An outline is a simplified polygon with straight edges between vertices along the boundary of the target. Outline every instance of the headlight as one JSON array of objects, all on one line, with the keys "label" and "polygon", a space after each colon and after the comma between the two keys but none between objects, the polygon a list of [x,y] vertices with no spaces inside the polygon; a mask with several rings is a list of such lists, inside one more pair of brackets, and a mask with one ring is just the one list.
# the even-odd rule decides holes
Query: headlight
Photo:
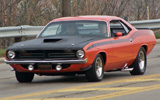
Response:
[{"label": "headlight", "polygon": [[14,59],[15,57],[16,56],[14,51],[8,51],[7,56],[9,59]]},{"label": "headlight", "polygon": [[84,56],[85,55],[83,50],[79,50],[76,52],[76,56],[79,58],[83,58]]}]

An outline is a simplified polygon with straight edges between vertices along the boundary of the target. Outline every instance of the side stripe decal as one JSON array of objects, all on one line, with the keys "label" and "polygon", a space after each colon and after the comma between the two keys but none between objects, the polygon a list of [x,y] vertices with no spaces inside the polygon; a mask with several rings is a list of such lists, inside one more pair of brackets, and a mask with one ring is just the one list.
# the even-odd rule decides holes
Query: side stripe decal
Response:
[{"label": "side stripe decal", "polygon": [[107,41],[96,43],[88,47],[86,50],[89,50],[93,48],[105,45],[107,45],[111,44],[112,41],[112,44],[121,43],[125,42],[129,42],[131,37],[132,37],[133,41],[137,36],[143,36],[147,34],[143,33],[140,33],[137,32],[133,33],[134,34],[130,37],[125,39],[119,39],[121,40],[117,39],[118,40]]},{"label": "side stripe decal", "polygon": [[106,41],[102,42],[96,43],[87,48],[87,50],[100,46],[106,45],[110,44],[110,41]]}]

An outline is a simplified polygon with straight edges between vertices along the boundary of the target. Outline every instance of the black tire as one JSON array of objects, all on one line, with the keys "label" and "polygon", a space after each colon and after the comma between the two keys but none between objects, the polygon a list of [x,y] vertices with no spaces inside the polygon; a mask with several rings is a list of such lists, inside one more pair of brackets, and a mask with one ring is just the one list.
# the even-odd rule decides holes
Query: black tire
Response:
[{"label": "black tire", "polygon": [[142,47],[141,47],[135,60],[131,66],[130,67],[134,69],[131,71],[130,72],[131,75],[143,75],[145,73],[147,65],[146,52],[144,48]]},{"label": "black tire", "polygon": [[104,61],[101,55],[99,54],[98,54],[95,59],[93,63],[91,68],[86,71],[86,77],[89,82],[94,82],[101,81],[103,79],[104,73]]},{"label": "black tire", "polygon": [[34,73],[28,73],[15,71],[17,81],[21,83],[25,83],[32,82],[32,81],[34,77]]}]

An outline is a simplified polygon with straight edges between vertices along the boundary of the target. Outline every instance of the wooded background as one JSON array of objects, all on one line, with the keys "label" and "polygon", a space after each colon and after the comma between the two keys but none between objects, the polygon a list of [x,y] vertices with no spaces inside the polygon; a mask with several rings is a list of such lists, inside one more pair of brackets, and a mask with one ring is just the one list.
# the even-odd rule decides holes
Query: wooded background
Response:
[{"label": "wooded background", "polygon": [[[160,0],[71,0],[70,4],[72,9],[68,9],[68,12],[71,12],[71,16],[88,15],[109,15],[121,17],[123,18],[128,16],[128,17],[130,21],[137,20],[156,19],[160,18]],[[62,17],[62,1],[65,1],[63,0],[0,0],[0,27],[8,26],[29,25],[34,25],[38,26],[39,25],[44,25],[49,22],[49,21],[59,17]]]},{"label": "wooded background", "polygon": [[[160,17],[160,0],[0,0],[0,27],[11,26],[28,25],[41,26],[45,25],[50,21],[56,18],[62,17],[65,16],[71,16],[90,15],[106,15],[117,16],[123,18],[129,18],[130,21],[142,20],[153,19],[159,19]],[[4,39],[0,39],[0,49],[5,48],[13,43],[17,39],[13,38],[6,38]],[[21,39],[23,40],[31,39],[32,38],[25,37]]]}]

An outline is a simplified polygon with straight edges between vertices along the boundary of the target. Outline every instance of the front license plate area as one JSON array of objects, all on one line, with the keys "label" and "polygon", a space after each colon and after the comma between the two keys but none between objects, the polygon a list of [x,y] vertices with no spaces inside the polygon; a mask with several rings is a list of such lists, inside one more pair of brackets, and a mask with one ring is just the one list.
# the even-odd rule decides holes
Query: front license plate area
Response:
[{"label": "front license plate area", "polygon": [[38,69],[41,70],[52,70],[52,65],[50,64],[38,64]]}]

